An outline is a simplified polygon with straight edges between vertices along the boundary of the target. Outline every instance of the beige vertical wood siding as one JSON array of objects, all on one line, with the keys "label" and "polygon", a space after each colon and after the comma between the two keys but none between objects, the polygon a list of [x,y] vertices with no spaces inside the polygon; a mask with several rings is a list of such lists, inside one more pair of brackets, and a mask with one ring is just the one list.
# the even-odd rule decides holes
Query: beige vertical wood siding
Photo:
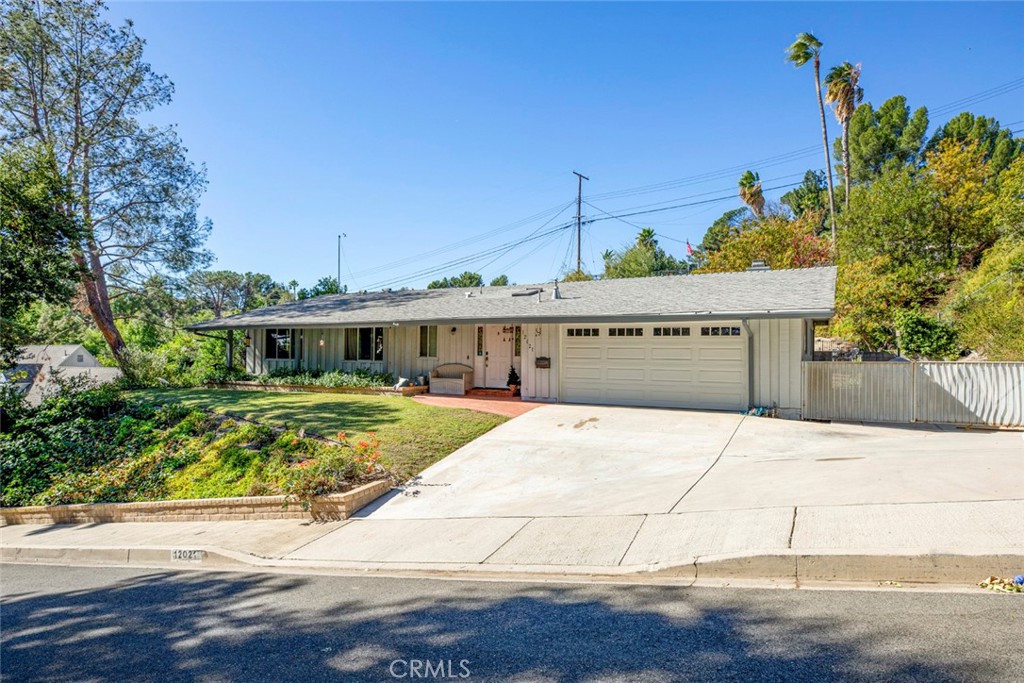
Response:
[{"label": "beige vertical wood siding", "polygon": [[[522,355],[520,373],[522,382],[521,393],[525,399],[553,401],[558,401],[558,387],[559,365],[558,350],[560,326],[555,324],[527,324],[522,326],[521,351]],[[537,357],[546,357],[550,359],[550,368],[536,368]]]},{"label": "beige vertical wood siding", "polygon": [[753,336],[752,341],[754,347],[753,388],[752,406],[767,407],[776,406],[782,415],[788,417],[799,417],[802,401],[803,387],[801,373],[801,362],[807,352],[806,344],[805,321],[798,319],[772,319],[768,320],[752,320],[749,324]]},{"label": "beige vertical wood siding", "polygon": [[[402,325],[390,328],[390,336],[386,331],[386,340],[391,340],[386,346],[386,357],[389,370],[398,377],[413,378],[419,375],[427,375],[437,366],[449,363],[460,363],[473,367],[476,342],[476,325],[437,325],[437,357],[421,358],[419,354],[419,325]],[[480,381],[475,378],[475,384]]]}]

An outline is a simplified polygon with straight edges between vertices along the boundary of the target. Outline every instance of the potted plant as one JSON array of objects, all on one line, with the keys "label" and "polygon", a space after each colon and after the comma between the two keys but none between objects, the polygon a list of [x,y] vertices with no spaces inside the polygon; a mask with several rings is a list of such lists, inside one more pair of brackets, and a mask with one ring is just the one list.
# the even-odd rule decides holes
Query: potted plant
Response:
[{"label": "potted plant", "polygon": [[520,378],[514,366],[510,366],[509,372],[507,380],[507,384],[513,396],[519,395]]}]

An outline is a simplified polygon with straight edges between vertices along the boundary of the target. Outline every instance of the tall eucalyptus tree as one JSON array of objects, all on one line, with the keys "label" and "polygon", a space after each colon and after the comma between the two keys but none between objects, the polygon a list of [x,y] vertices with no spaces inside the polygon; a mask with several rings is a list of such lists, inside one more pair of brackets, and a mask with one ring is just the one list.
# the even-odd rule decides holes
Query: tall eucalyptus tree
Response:
[{"label": "tall eucalyptus tree", "polygon": [[190,163],[173,126],[145,125],[139,118],[171,100],[174,85],[143,60],[144,41],[136,35],[130,20],[115,28],[104,19],[105,5],[100,1],[5,0],[0,15],[0,126],[4,148],[32,144],[49,149],[53,172],[65,190],[58,209],[81,226],[85,233],[72,254],[83,273],[80,284],[90,314],[118,362],[125,366],[125,343],[115,323],[110,299],[119,292],[137,289],[153,273],[188,271],[209,262],[209,253],[202,248],[211,224],[197,217],[198,200],[206,185],[205,170]]}]

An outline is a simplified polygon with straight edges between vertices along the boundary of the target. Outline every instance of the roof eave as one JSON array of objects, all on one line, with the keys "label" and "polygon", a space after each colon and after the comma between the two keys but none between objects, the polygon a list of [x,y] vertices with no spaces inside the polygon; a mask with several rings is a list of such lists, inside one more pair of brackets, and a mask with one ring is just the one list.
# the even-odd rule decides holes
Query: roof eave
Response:
[{"label": "roof eave", "polygon": [[320,322],[303,322],[292,320],[278,320],[234,322],[229,318],[195,324],[185,327],[189,331],[227,330],[282,327],[302,329],[371,326],[382,326],[387,327],[425,325],[512,323],[531,324],[558,324],[591,322],[602,323],[666,321],[704,321],[747,319],[803,319],[828,320],[834,316],[834,308],[821,309],[791,309],[785,310],[681,312],[594,316],[590,315],[566,316],[527,316],[505,315],[493,317],[453,317],[398,320],[367,319],[358,321]]}]

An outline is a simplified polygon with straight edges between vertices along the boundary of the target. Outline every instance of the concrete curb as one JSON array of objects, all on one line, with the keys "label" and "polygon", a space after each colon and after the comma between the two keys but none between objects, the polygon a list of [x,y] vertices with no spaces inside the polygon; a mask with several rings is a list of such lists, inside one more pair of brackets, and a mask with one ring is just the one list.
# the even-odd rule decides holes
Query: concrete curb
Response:
[{"label": "concrete curb", "polygon": [[1014,575],[1024,569],[1024,554],[1013,552],[975,555],[929,554],[872,555],[868,554],[785,554],[717,556],[700,558],[673,566],[613,566],[379,562],[364,562],[268,558],[216,547],[145,547],[123,548],[105,547],[1,546],[0,563],[119,566],[178,569],[313,570],[474,578],[530,577],[541,578],[620,578],[682,581],[689,584],[730,580],[765,580],[799,587],[801,583],[855,582],[952,583],[974,584],[990,575]]}]

